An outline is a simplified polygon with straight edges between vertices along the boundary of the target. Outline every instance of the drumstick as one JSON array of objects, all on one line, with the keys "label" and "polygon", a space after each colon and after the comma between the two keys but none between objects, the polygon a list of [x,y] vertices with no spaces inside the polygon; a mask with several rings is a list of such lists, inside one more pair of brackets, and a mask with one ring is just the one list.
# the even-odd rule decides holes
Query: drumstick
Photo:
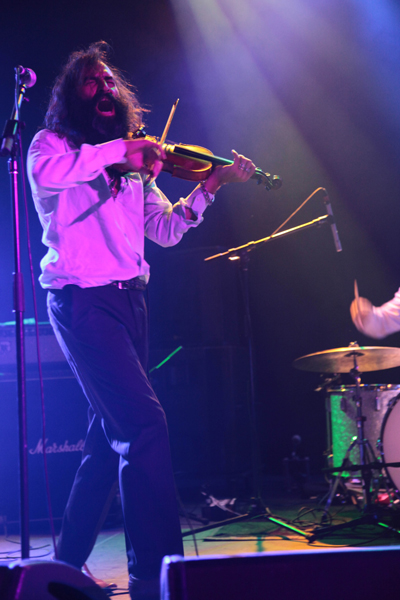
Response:
[{"label": "drumstick", "polygon": [[354,283],[354,294],[356,302],[357,310],[357,314],[360,314],[360,310],[359,295],[357,280],[355,278]]}]

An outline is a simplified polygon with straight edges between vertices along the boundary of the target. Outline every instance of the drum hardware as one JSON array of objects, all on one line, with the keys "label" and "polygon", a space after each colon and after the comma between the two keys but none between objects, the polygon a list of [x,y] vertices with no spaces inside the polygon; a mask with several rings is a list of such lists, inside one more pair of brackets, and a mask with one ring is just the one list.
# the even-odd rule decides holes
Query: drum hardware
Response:
[{"label": "drum hardware", "polygon": [[400,402],[400,392],[389,401],[386,413],[382,423],[380,435],[377,444],[378,451],[386,472],[387,478],[395,491],[397,498],[399,498],[400,480],[400,471],[396,470],[397,465],[391,461],[399,456],[398,442],[399,436]]},{"label": "drum hardware", "polygon": [[[331,483],[321,523],[326,522],[326,516],[337,493],[338,487],[341,483],[345,491],[348,491],[347,486],[344,484],[342,474],[344,472],[355,472],[362,471],[364,465],[353,464],[350,460],[350,455],[353,449],[357,447],[358,443],[358,439],[355,435],[347,451],[340,467],[332,467],[322,469],[322,472],[327,473],[336,474],[335,478]],[[380,462],[371,462],[376,459],[373,450],[368,440],[364,439],[364,457],[367,462],[368,459],[368,467],[371,473],[374,470],[381,470],[382,466]],[[357,505],[360,508],[358,500],[355,501],[355,494],[353,493],[351,497],[352,503]],[[377,481],[371,479],[370,483],[373,483],[374,490],[378,490]],[[376,492],[375,492],[373,500],[375,500]],[[364,500],[366,505],[365,497],[364,493]]]},{"label": "drum hardware", "polygon": [[[335,473],[341,471],[357,471],[361,470],[362,465],[355,465],[345,459],[346,463],[345,465],[343,464],[339,467],[326,468],[322,469],[323,472],[328,473]],[[400,461],[396,462],[386,463],[381,461],[377,461],[368,463],[369,468],[373,470],[380,470],[390,468],[400,468]],[[357,442],[356,438],[348,449],[352,449],[351,446],[355,446]],[[372,451],[369,443],[368,445]]]},{"label": "drum hardware", "polygon": [[[344,472],[356,472],[362,470],[362,465],[357,465],[350,463],[347,453],[341,467],[325,468],[321,470],[325,473],[338,473],[331,486],[321,523],[325,522],[327,513],[334,499],[337,495],[339,487],[342,486],[341,495],[344,497],[349,496],[353,504],[357,506],[361,511],[362,509],[356,497],[356,492],[343,482],[341,474]],[[385,463],[379,460],[377,462],[368,462],[368,467],[371,472],[376,471],[380,473],[384,468],[386,472],[388,468],[400,468],[400,462]],[[372,504],[379,500],[380,482],[381,476],[373,480],[374,493],[372,496]],[[384,478],[385,486],[385,490],[388,497],[388,504],[394,505],[393,496],[396,495],[396,491],[389,489],[387,482],[387,478]],[[357,443],[357,438],[349,448],[348,455]]]},{"label": "drum hardware", "polygon": [[[357,507],[359,510],[360,508],[358,497],[357,490],[350,487],[343,477],[338,480],[337,486],[335,492],[333,496],[332,503],[340,505],[351,505]],[[329,480],[329,490],[322,498],[317,504],[324,504],[329,496],[333,482],[333,480]],[[325,522],[328,516],[325,510],[322,517],[321,522]]]},{"label": "drum hardware", "polygon": [[[372,495],[371,488],[374,470],[381,473],[383,469],[396,468],[400,467],[400,462],[394,461],[388,462],[377,460],[371,445],[364,435],[364,425],[366,418],[362,412],[362,402],[360,368],[364,371],[378,370],[400,366],[400,348],[372,347],[361,347],[354,341],[348,347],[325,351],[305,356],[294,361],[294,366],[302,370],[327,373],[342,373],[349,372],[355,384],[355,393],[353,399],[356,405],[356,419],[357,433],[347,450],[341,466],[325,469],[325,472],[338,472],[332,485],[326,505],[324,515],[325,516],[335,495],[344,471],[360,471],[363,494],[363,516],[345,523],[333,526],[323,526],[324,516],[321,522],[322,526],[315,529],[309,539],[312,541],[344,528],[364,524],[373,524],[391,530],[400,536],[400,531],[393,527],[379,521],[375,502],[379,488],[375,487],[375,491]],[[349,460],[350,452],[357,447],[360,454],[360,464],[354,465]]]},{"label": "drum hardware", "polygon": [[299,358],[294,361],[293,366],[298,369],[313,372],[334,374],[343,373],[349,373],[354,367],[354,360],[357,359],[357,369],[363,372],[382,370],[395,367],[400,366],[400,348],[386,347],[367,347],[359,346],[356,342],[352,342],[348,347],[339,348],[320,352],[304,356]]},{"label": "drum hardware", "polygon": [[341,380],[341,375],[339,374],[333,374],[332,377],[324,377],[322,375],[320,376],[324,378],[323,379],[322,383],[314,390],[316,392],[325,391],[332,386],[332,384]]},{"label": "drum hardware", "polygon": [[[400,398],[399,390],[400,385],[388,384],[365,384],[360,386],[361,391],[364,420],[364,436],[376,450],[379,461],[387,476],[380,476],[380,488],[376,487],[378,504],[393,505],[399,502],[400,472],[388,462],[395,461],[400,458],[400,438],[398,434],[400,422],[396,422],[394,427],[384,426],[388,420],[387,416]],[[343,462],[348,446],[355,437],[356,430],[354,396],[354,385],[341,385],[326,389],[325,401],[326,405],[327,457],[327,465],[323,472],[327,474],[337,473]],[[348,456],[348,473],[342,473],[342,481],[335,493],[332,502],[343,504],[351,502],[358,506],[358,501],[360,489],[357,483],[352,487],[355,480],[347,476],[356,469],[349,468],[353,465],[357,465],[361,462],[356,445]],[[389,458],[385,456],[384,449],[391,441],[394,446]],[[398,413],[400,419],[400,404],[390,416],[389,426]],[[330,493],[333,480],[329,479],[330,489],[321,501],[324,505]],[[399,479],[394,486],[390,474],[396,473]],[[381,469],[380,465],[374,464],[373,468]],[[382,440],[385,435],[385,445]]]}]

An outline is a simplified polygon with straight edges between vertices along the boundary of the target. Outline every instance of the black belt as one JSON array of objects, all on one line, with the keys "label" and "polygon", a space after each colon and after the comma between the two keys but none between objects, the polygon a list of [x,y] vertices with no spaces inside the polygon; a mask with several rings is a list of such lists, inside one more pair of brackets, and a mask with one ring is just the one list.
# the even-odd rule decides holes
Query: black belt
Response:
[{"label": "black belt", "polygon": [[138,276],[129,280],[121,281],[114,281],[110,284],[119,288],[120,289],[130,289],[144,291],[146,288],[146,282],[142,277]]}]

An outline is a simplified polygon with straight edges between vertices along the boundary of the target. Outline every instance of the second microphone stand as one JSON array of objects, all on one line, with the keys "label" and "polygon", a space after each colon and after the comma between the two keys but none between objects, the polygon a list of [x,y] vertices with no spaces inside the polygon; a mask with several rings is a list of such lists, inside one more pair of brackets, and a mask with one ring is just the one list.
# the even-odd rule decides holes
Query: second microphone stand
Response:
[{"label": "second microphone stand", "polygon": [[331,221],[331,216],[327,214],[301,225],[271,235],[256,241],[252,241],[246,244],[209,257],[203,260],[208,261],[223,257],[233,260],[239,260],[243,290],[245,321],[245,334],[248,348],[250,385],[250,398],[251,456],[252,490],[251,508],[248,513],[223,520],[215,524],[209,525],[184,532],[183,537],[207,531],[216,527],[232,524],[260,517],[264,518],[271,522],[307,538],[308,534],[293,526],[270,515],[261,498],[261,466],[258,435],[254,364],[254,353],[251,320],[249,282],[249,268],[251,251],[272,240],[290,235],[299,231],[313,227],[318,227]]}]

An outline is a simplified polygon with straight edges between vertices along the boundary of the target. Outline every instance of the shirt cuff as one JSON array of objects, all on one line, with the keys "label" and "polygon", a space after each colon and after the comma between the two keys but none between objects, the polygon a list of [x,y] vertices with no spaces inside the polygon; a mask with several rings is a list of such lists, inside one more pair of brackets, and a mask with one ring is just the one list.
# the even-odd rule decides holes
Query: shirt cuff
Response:
[{"label": "shirt cuff", "polygon": [[[200,187],[198,187],[188,196],[186,203],[192,210],[196,216],[202,216],[202,215],[209,204],[208,204],[206,199]],[[211,200],[214,200],[215,194],[208,193]]]},{"label": "shirt cuff", "polygon": [[95,146],[100,150],[103,161],[104,167],[109,166],[113,164],[120,163],[126,163],[126,158],[125,156],[126,152],[126,148],[124,140],[122,138],[101,144]]}]

